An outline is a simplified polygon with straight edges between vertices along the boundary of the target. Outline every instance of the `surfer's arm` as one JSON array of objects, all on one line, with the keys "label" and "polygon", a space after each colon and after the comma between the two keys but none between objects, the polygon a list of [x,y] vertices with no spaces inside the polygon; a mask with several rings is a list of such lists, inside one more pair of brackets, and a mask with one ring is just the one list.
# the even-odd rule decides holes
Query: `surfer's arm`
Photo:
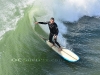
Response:
[{"label": "surfer's arm", "polygon": [[56,27],[56,28],[56,34],[55,32],[54,37],[56,40],[59,32],[58,27]]},{"label": "surfer's arm", "polygon": [[38,22],[38,24],[48,24],[48,22]]},{"label": "surfer's arm", "polygon": [[56,30],[55,28],[56,32],[55,35],[57,36],[59,32],[57,24],[55,24],[56,28],[55,26]]},{"label": "surfer's arm", "polygon": [[48,24],[50,22],[35,22],[35,24]]}]

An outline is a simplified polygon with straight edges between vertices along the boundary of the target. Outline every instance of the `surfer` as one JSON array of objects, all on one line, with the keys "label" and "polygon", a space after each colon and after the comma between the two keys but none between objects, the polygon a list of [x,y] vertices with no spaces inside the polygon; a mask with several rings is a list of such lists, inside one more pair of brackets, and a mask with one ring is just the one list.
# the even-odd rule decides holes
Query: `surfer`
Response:
[{"label": "surfer", "polygon": [[[55,47],[55,43],[59,46],[59,49],[63,50],[62,49],[60,45],[57,41],[57,37],[59,32],[58,27],[54,20],[54,18],[51,18],[50,21],[46,22],[35,22],[35,24],[48,24],[50,32],[49,37],[49,42],[51,42]],[[54,41],[56,42],[53,42],[52,40],[54,36]]]}]

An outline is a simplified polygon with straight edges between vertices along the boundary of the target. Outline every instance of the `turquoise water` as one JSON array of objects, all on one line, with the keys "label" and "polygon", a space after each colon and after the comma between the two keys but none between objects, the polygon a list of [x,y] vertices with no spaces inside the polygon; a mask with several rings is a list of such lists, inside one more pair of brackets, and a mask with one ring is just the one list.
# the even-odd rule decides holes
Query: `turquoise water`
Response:
[{"label": "turquoise water", "polygon": [[[90,10],[86,13],[82,13],[85,12],[85,8],[81,13],[81,10],[84,7],[84,4],[82,6],[77,6],[77,5],[79,1],[71,1],[66,0],[54,1],[53,0],[49,1],[44,0],[30,1],[29,2],[24,0],[22,1],[19,0],[15,1],[10,0],[6,1],[7,0],[2,1],[2,0],[0,2],[0,15],[1,13],[0,22],[0,75],[98,75],[100,74],[99,69],[100,71],[100,64],[99,60],[100,56],[100,46],[99,48],[100,42],[99,40],[100,36],[100,27],[99,10],[97,9],[95,10],[90,8],[86,8]],[[58,25],[60,31],[59,38],[59,42],[63,45],[70,49],[77,54],[80,58],[79,62],[71,63],[67,61],[66,61],[56,53],[43,42],[37,34],[39,34],[45,37],[46,38],[48,38],[48,27],[34,24],[35,21],[46,21],[52,16],[54,16]],[[99,2],[98,0],[94,0],[94,2],[85,0],[80,4],[84,3],[93,3],[89,7],[93,7],[97,1],[97,6],[99,6]],[[71,9],[77,9],[77,7],[79,8],[80,12],[77,10],[79,12],[75,13],[71,13]],[[67,8],[65,3],[69,4],[71,3],[72,5],[70,9]],[[57,7],[60,5],[63,5],[59,7],[59,11]],[[60,11],[64,11],[62,12],[61,13],[62,15],[60,16]],[[97,17],[92,17],[90,16],[95,16],[98,15]],[[68,10],[64,10],[66,6],[66,8]],[[93,12],[89,13],[91,10]],[[74,14],[74,17],[71,15]],[[88,7],[86,4],[85,6]],[[68,9],[70,12],[70,13],[69,13]],[[88,16],[84,16],[84,15],[86,15]]]}]

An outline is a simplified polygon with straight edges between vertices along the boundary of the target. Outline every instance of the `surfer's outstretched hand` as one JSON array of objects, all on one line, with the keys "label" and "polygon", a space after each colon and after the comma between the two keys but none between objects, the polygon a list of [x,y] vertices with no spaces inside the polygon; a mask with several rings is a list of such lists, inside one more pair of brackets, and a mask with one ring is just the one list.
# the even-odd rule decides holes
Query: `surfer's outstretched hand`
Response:
[{"label": "surfer's outstretched hand", "polygon": [[35,24],[38,24],[38,22],[35,22]]}]

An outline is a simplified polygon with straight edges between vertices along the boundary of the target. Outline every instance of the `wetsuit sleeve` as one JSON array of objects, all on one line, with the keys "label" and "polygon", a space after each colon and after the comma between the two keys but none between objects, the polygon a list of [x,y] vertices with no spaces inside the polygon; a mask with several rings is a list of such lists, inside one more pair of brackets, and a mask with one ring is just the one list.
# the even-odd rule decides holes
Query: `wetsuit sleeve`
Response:
[{"label": "wetsuit sleeve", "polygon": [[55,23],[56,32],[55,35],[58,35],[59,32],[57,24]]},{"label": "wetsuit sleeve", "polygon": [[40,24],[48,24],[50,22],[37,22]]}]

